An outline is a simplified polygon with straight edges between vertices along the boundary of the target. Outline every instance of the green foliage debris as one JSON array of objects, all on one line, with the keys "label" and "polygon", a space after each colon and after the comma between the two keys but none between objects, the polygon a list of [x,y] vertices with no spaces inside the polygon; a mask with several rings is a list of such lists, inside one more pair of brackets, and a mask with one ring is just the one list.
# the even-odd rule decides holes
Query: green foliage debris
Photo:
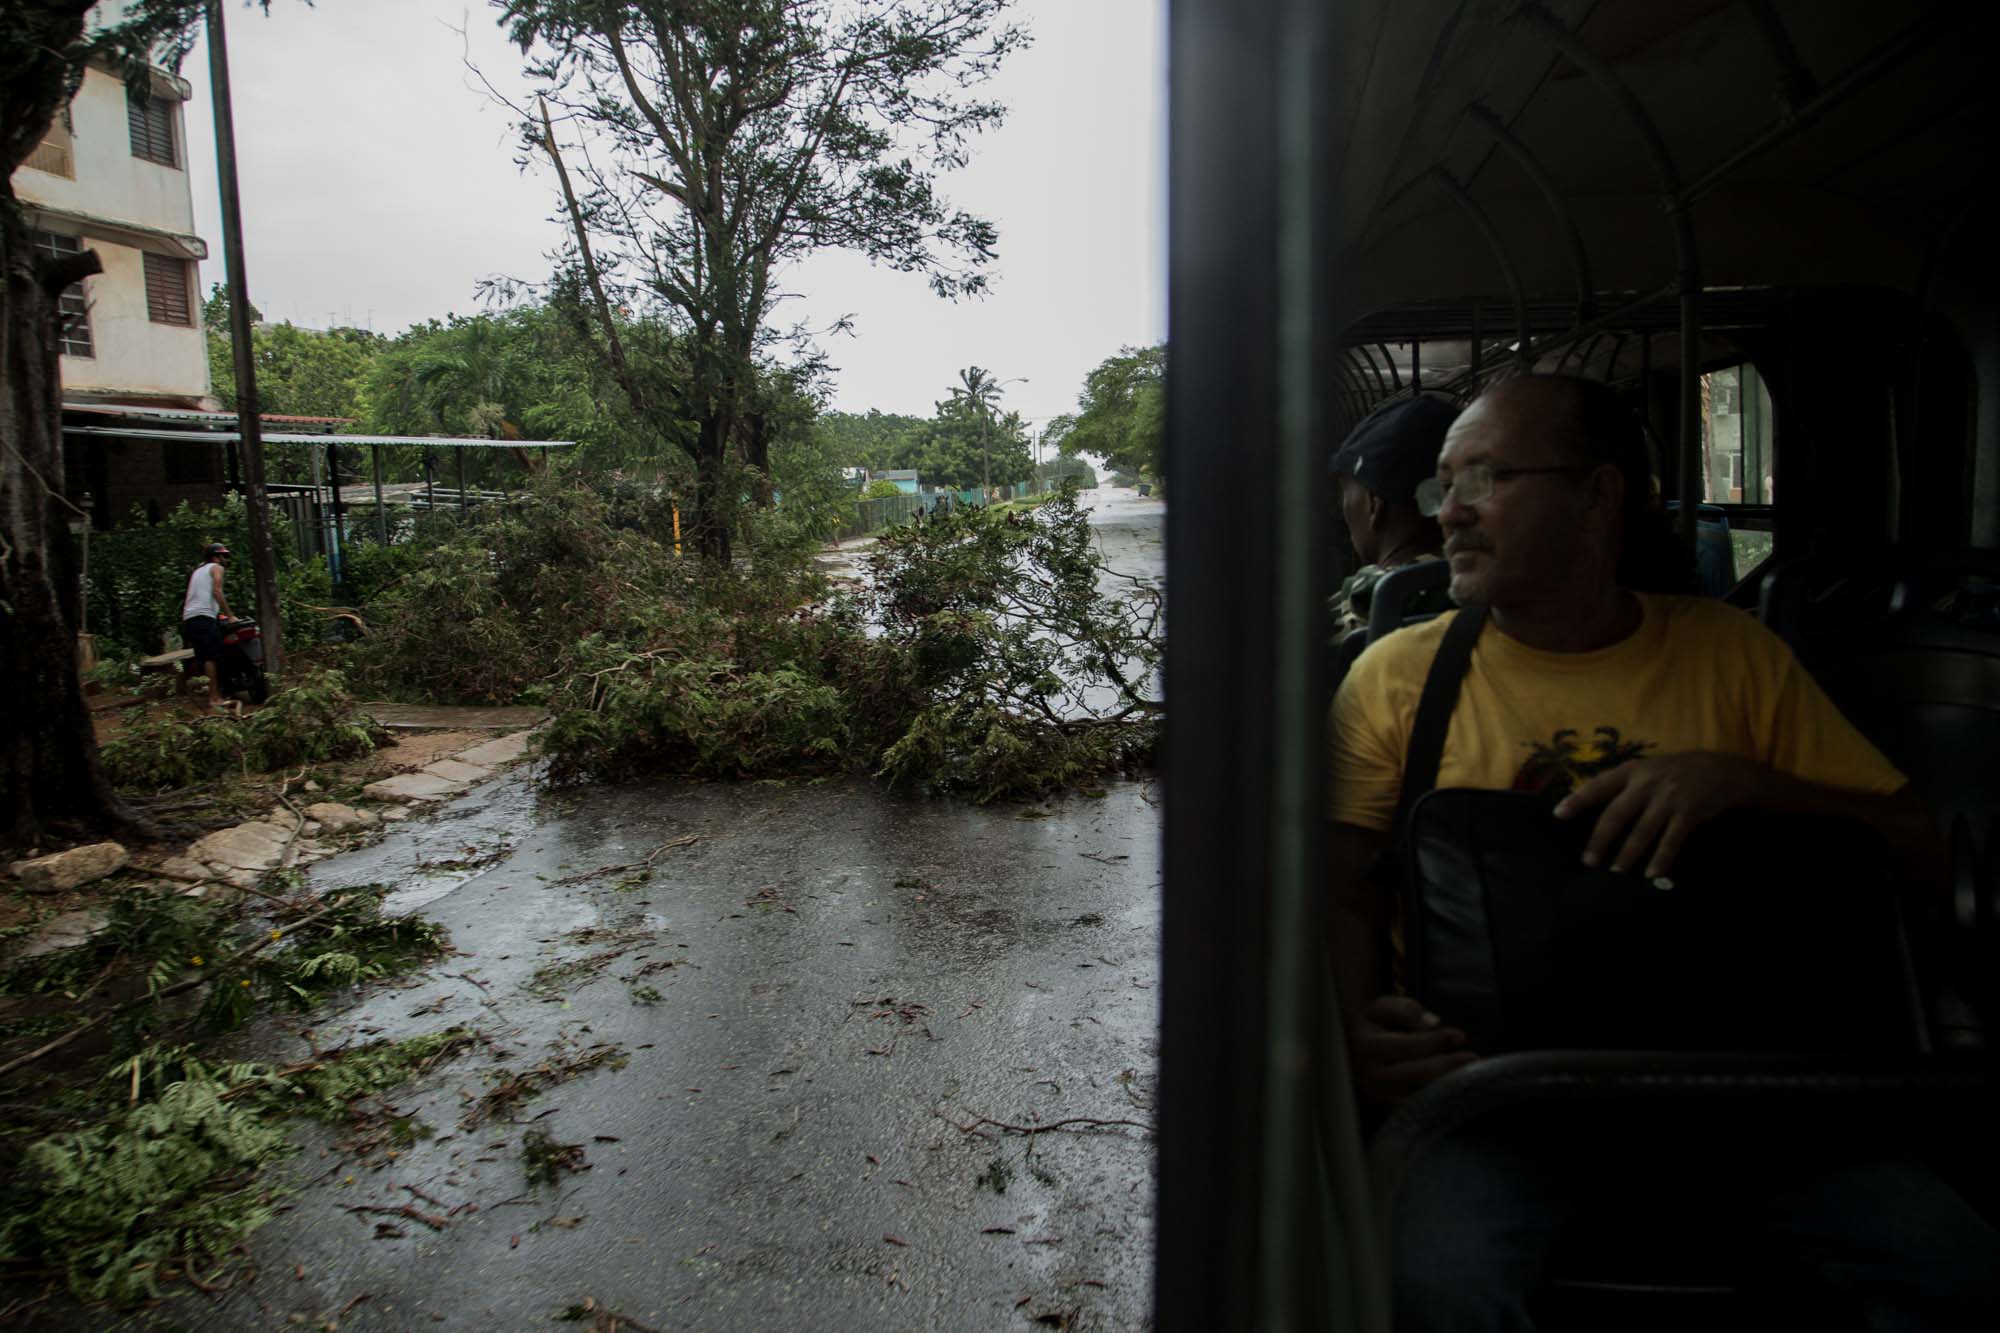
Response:
[{"label": "green foliage debris", "polygon": [[[271,1005],[305,1009],[329,990],[403,970],[445,946],[444,933],[428,920],[382,915],[380,885],[285,907],[252,923],[216,902],[148,888],[115,890],[106,927],[83,944],[18,963],[0,975],[11,1018],[1,1041],[73,1033],[97,1024],[111,1037],[93,1062],[58,1070],[32,1102],[12,1097],[17,1111],[0,1135],[0,1263],[21,1275],[57,1277],[79,1299],[124,1304],[153,1297],[163,1283],[183,1276],[209,1286],[224,1277],[243,1238],[270,1216],[280,1193],[260,1178],[261,1169],[288,1151],[282,1121],[293,1116],[351,1123],[358,1101],[386,1090],[471,1044],[471,1033],[457,1029],[329,1052],[289,1067],[213,1062],[178,1039],[229,1030]],[[389,1127],[405,1137],[417,1130],[404,1120]]]},{"label": "green foliage debris", "polygon": [[469,1031],[455,1028],[398,1042],[380,1042],[329,1055],[291,1071],[252,1064],[209,1065],[182,1048],[152,1048],[112,1067],[102,1089],[111,1108],[99,1124],[42,1135],[21,1150],[0,1201],[0,1263],[56,1271],[78,1299],[125,1304],[156,1297],[163,1282],[184,1276],[212,1286],[233,1263],[232,1253],[250,1233],[271,1218],[284,1192],[261,1179],[261,1170],[291,1150],[281,1121],[291,1114],[338,1121],[358,1099],[387,1091],[473,1042]]},{"label": "green foliage debris", "polygon": [[348,665],[371,688],[456,701],[545,703],[555,716],[540,738],[552,782],[621,781],[650,776],[759,780],[870,772],[891,783],[996,801],[1080,786],[1150,762],[1160,704],[1151,693],[1160,657],[1158,588],[1105,569],[1073,490],[1066,485],[1033,512],[1001,515],[969,508],[887,530],[870,556],[870,590],[862,596],[832,591],[803,552],[766,550],[729,569],[675,556],[657,513],[640,500],[552,482],[506,514],[456,538],[385,593]]},{"label": "green foliage debris", "polygon": [[293,687],[274,693],[266,704],[241,720],[219,715],[189,719],[166,713],[133,720],[99,751],[108,776],[118,787],[138,791],[158,791],[184,787],[233,772],[261,772],[352,757],[374,749],[384,733],[357,706],[340,671],[323,669],[312,672]]},{"label": "green foliage debris", "polygon": [[584,1145],[559,1143],[544,1129],[529,1129],[524,1133],[522,1145],[522,1160],[527,1183],[531,1188],[559,1184],[562,1174],[578,1172],[587,1168]]}]

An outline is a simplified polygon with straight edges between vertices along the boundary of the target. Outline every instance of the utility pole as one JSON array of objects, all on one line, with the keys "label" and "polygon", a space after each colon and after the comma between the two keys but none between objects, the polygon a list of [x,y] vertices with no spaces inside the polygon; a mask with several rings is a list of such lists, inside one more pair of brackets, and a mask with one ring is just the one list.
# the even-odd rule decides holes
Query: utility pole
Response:
[{"label": "utility pole", "polygon": [[222,0],[206,0],[206,22],[232,342],[248,524],[259,627],[269,672],[275,676],[282,668],[283,635],[275,579],[275,565],[265,473],[244,255]]},{"label": "utility pole", "polygon": [[980,401],[982,426],[982,477],[983,483],[982,506],[990,504],[991,498],[990,469],[990,460],[988,443],[990,431],[990,411],[983,395]]}]

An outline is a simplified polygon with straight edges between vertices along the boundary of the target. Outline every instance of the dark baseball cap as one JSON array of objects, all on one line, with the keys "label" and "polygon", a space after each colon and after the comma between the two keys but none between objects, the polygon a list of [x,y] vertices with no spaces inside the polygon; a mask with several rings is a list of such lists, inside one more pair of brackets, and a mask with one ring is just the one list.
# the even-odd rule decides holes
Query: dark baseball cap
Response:
[{"label": "dark baseball cap", "polygon": [[1455,403],[1434,395],[1396,398],[1374,410],[1356,426],[1331,459],[1330,472],[1335,477],[1352,476],[1374,494],[1393,501],[1413,504],[1416,485],[1434,475],[1446,432],[1461,410]]}]

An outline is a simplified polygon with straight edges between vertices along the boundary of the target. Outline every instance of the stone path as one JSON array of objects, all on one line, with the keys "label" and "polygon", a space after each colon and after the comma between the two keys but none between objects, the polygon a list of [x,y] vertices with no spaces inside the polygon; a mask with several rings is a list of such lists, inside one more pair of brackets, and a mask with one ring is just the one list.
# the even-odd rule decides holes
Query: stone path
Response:
[{"label": "stone path", "polygon": [[442,758],[412,772],[397,775],[365,785],[363,793],[377,799],[407,804],[443,800],[458,795],[472,785],[493,775],[494,770],[520,759],[525,753],[532,731],[520,731],[471,748],[454,757]]},{"label": "stone path", "polygon": [[[187,894],[204,897],[216,883],[244,890],[271,870],[314,862],[342,850],[320,838],[368,830],[409,816],[408,805],[452,798],[525,757],[533,732],[531,728],[488,740],[417,770],[366,785],[364,795],[391,804],[382,810],[323,801],[307,806],[297,814],[282,806],[259,818],[211,832],[152,869],[153,874],[188,885]],[[10,867],[14,876],[32,891],[57,891],[113,873],[128,863],[127,849],[115,842],[74,849]],[[19,959],[81,943],[104,928],[108,915],[95,908],[57,916],[8,952]],[[442,713],[519,714],[536,721],[541,715],[532,709],[438,710]],[[474,730],[478,725],[453,718],[453,727]]]}]

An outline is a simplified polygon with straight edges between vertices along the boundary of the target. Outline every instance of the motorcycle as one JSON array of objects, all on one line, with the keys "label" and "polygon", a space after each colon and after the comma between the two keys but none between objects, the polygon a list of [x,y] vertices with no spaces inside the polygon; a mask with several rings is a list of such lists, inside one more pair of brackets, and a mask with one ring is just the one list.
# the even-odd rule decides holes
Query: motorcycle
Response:
[{"label": "motorcycle", "polygon": [[223,651],[217,662],[218,689],[225,699],[244,693],[252,705],[263,705],[269,693],[259,626],[253,618],[238,618],[221,625]]}]

